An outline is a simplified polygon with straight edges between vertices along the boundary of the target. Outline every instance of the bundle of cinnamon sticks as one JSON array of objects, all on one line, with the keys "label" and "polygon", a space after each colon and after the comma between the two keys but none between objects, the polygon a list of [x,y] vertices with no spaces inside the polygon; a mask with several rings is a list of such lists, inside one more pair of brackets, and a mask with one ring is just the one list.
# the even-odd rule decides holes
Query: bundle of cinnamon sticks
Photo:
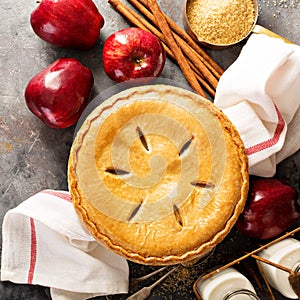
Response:
[{"label": "bundle of cinnamon sticks", "polygon": [[194,90],[196,92],[205,98],[209,95],[214,97],[219,78],[224,71],[180,26],[164,13],[161,10],[156,0],[128,0],[137,10],[132,9],[119,0],[108,0],[109,3],[122,15],[135,26],[153,33],[160,39],[166,52],[171,59],[175,60],[181,69],[187,81]]}]

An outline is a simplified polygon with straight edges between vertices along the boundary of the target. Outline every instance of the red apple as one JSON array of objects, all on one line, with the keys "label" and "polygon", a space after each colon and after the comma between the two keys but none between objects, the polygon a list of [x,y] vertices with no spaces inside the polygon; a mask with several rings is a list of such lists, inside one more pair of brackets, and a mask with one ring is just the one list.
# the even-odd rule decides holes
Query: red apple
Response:
[{"label": "red apple", "polygon": [[56,46],[75,49],[86,50],[91,49],[96,43],[100,35],[100,30],[104,24],[104,20],[97,8],[92,0],[41,0],[40,4],[37,7],[31,14],[30,23],[35,33],[42,39]]},{"label": "red apple", "polygon": [[300,207],[297,203],[297,193],[296,189],[278,179],[272,178],[255,178],[250,179],[249,195],[243,212],[237,222],[236,225],[239,231],[252,238],[263,239],[269,239],[279,235],[292,226],[296,224],[300,217]]},{"label": "red apple", "polygon": [[81,64],[77,59],[69,58],[60,58],[34,76],[29,82],[25,90],[25,98],[28,108],[48,126],[54,128],[65,128],[70,126],[77,122],[81,114],[88,103],[93,86],[94,80],[91,70]]},{"label": "red apple", "polygon": [[158,77],[164,68],[166,57],[165,51],[159,39],[151,33],[141,29],[132,27],[133,28],[127,28],[116,32],[109,36],[105,41],[102,56],[104,69],[107,75],[113,80],[117,82],[123,82],[132,79],[136,79],[154,77]]}]

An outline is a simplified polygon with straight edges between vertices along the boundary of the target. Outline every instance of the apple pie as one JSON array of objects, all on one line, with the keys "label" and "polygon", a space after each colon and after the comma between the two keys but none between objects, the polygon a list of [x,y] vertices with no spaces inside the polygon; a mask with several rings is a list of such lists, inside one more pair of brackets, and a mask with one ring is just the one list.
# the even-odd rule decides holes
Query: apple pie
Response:
[{"label": "apple pie", "polygon": [[248,162],[243,143],[237,131],[230,121],[213,103],[190,91],[169,85],[158,84],[129,88],[112,96],[94,109],[86,119],[77,133],[70,152],[68,168],[68,183],[74,207],[84,226],[96,240],[113,251],[136,263],[158,265],[184,263],[206,254],[225,238],[235,223],[244,206],[248,190]]}]

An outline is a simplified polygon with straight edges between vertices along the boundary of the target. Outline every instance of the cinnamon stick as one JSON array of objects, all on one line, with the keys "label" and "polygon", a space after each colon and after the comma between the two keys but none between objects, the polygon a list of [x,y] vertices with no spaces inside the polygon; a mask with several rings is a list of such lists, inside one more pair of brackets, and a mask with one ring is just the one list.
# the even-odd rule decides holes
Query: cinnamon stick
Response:
[{"label": "cinnamon stick", "polygon": [[191,86],[197,93],[206,98],[206,96],[198,81],[187,60],[183,54],[180,47],[177,44],[175,40],[172,32],[169,25],[160,9],[159,5],[157,4],[156,0],[149,0],[148,3],[150,9],[157,20],[161,31],[164,35],[169,45],[172,50],[175,57],[184,75]]},{"label": "cinnamon stick", "polygon": [[189,61],[190,66],[193,70],[195,73],[195,75],[197,79],[203,87],[208,93],[209,94],[214,98],[215,96],[215,89],[212,88],[201,76],[198,72],[198,71],[193,64]]},{"label": "cinnamon stick", "polygon": [[[108,1],[119,13],[125,17],[134,25],[146,31],[152,31],[159,36],[159,31],[149,23],[138,15],[138,14],[118,0],[108,0]],[[173,54],[169,47],[163,42],[163,46],[168,54],[173,57]]]},{"label": "cinnamon stick", "polygon": [[196,52],[185,43],[181,38],[176,35],[174,35],[178,44],[181,48],[182,50],[185,54],[191,61],[195,66],[202,74],[204,78],[208,80],[208,83],[209,81],[215,90],[218,84],[218,81],[214,75],[208,70],[206,65],[200,60],[199,61],[199,57]]},{"label": "cinnamon stick", "polygon": [[[161,39],[164,48],[169,57],[175,61],[177,61],[171,49],[165,44],[166,40],[163,34],[155,27],[133,10],[118,0],[109,0],[108,2],[123,16],[129,20],[132,24],[144,30],[151,32]],[[196,78],[209,94],[213,97],[215,96],[215,88],[210,85],[202,76],[200,72],[191,61],[187,58],[189,64],[191,68],[195,73]]]},{"label": "cinnamon stick", "polygon": [[[175,39],[178,45],[184,53],[191,61],[203,76],[211,85],[215,89],[216,89],[220,75],[210,64],[208,64],[200,54],[196,52],[194,48],[189,45],[181,36],[176,33],[173,33]],[[154,24],[159,27],[158,21],[150,11],[140,2],[142,0],[128,0],[133,6]],[[172,21],[173,26],[177,23]],[[162,40],[161,36],[158,37]]]},{"label": "cinnamon stick", "polygon": [[[175,32],[189,44],[201,57],[203,57],[204,61],[207,65],[207,66],[217,78],[224,73],[224,71],[207,53],[192,39],[190,35],[186,32],[175,22],[168,16],[165,13],[164,16],[169,24],[170,28]],[[148,0],[138,0],[134,1],[132,0],[128,0],[131,4],[137,7],[137,2],[140,2],[145,7],[149,9],[149,7]]]}]

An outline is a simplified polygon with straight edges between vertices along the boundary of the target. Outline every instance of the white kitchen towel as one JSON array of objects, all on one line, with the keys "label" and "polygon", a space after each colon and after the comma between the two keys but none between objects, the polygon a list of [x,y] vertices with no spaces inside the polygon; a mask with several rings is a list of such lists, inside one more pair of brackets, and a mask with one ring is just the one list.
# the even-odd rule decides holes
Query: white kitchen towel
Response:
[{"label": "white kitchen towel", "polygon": [[8,211],[5,216],[3,221],[2,238],[3,236],[1,267],[1,280],[27,284],[35,284],[50,287],[52,298],[56,300],[80,300],[102,295],[128,293],[128,284],[129,268],[126,260],[106,249],[94,240],[92,236],[83,228],[72,205],[69,193],[64,191],[44,190],[27,199],[15,208]]},{"label": "white kitchen towel", "polygon": [[238,130],[245,145],[249,160],[250,174],[266,177],[272,177],[276,171],[276,166],[279,162],[298,151],[300,146],[300,112],[299,108],[300,100],[300,46],[286,43],[280,39],[261,34],[252,34],[243,48],[238,58],[222,75],[217,87],[214,102],[227,115]]}]

